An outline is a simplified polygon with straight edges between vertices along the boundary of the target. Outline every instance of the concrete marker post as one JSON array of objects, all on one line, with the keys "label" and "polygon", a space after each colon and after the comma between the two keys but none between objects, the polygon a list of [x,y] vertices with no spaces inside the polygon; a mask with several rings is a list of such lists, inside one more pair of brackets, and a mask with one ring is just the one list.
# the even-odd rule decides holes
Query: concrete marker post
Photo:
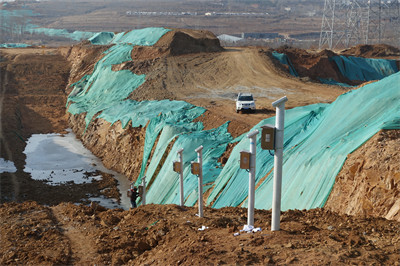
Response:
[{"label": "concrete marker post", "polygon": [[142,195],[142,205],[146,205],[146,176],[143,176],[142,181],[143,190]]},{"label": "concrete marker post", "polygon": [[258,132],[260,131],[256,130],[247,135],[247,136],[250,140],[250,161],[249,182],[248,203],[248,218],[247,225],[250,227],[254,227],[254,216],[255,194],[255,185],[256,163],[256,139]]},{"label": "concrete marker post", "polygon": [[282,173],[283,153],[284,127],[285,102],[289,99],[285,96],[272,103],[272,106],[276,108],[276,117],[275,126],[276,130],[275,137],[275,144],[274,167],[273,191],[272,212],[271,231],[280,231],[280,223],[281,201]]},{"label": "concrete marker post", "polygon": [[197,153],[197,157],[199,165],[198,187],[198,206],[199,212],[198,216],[201,217],[203,217],[203,183],[202,164],[202,151],[203,147],[202,145],[195,149],[195,150]]},{"label": "concrete marker post", "polygon": [[183,176],[183,153],[184,149],[182,148],[177,151],[177,152],[179,156],[180,168],[180,174],[179,172],[180,178],[180,206],[183,207],[184,205],[184,193]]}]

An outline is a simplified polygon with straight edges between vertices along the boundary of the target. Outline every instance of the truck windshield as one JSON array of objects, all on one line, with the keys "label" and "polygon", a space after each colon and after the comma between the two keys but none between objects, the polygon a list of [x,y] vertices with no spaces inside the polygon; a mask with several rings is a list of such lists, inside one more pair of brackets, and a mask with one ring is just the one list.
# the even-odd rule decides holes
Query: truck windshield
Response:
[{"label": "truck windshield", "polygon": [[239,101],[253,101],[253,96],[240,96],[239,99]]}]

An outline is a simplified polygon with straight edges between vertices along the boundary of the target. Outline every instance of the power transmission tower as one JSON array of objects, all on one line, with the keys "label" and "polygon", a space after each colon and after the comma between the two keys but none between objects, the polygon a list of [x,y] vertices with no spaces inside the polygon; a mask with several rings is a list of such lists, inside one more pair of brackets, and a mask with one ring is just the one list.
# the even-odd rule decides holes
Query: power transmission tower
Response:
[{"label": "power transmission tower", "polygon": [[336,0],[325,0],[324,9],[322,20],[320,38],[319,45],[319,49],[320,49],[326,44],[327,44],[329,49],[332,49],[332,45],[334,30],[335,12]]},{"label": "power transmission tower", "polygon": [[326,47],[330,49],[341,48],[347,48],[350,46],[359,44],[384,43],[396,45],[400,45],[400,0],[325,0],[319,45],[319,49]]}]

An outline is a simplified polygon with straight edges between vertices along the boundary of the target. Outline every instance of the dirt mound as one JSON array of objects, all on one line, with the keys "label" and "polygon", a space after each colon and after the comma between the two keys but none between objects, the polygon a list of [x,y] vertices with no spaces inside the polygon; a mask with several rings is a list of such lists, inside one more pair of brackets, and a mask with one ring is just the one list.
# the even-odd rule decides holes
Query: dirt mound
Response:
[{"label": "dirt mound", "polygon": [[[69,203],[47,208],[33,202],[0,204],[0,232],[1,230],[0,264],[67,264],[160,265],[247,264],[289,264],[293,263],[312,264],[382,264],[393,265],[399,261],[400,237],[400,223],[383,219],[363,218],[341,215],[321,209],[305,211],[294,210],[281,213],[281,231],[270,232],[271,211],[255,210],[255,227],[260,227],[262,231],[251,233],[239,232],[247,221],[247,210],[243,208],[204,209],[204,218],[196,217],[197,208],[181,207],[174,205],[148,205],[127,211],[117,210],[107,210],[94,204],[90,206],[79,206]],[[205,230],[198,230],[204,226]]]},{"label": "dirt mound", "polygon": [[400,161],[400,130],[382,130],[357,150],[349,155],[340,173],[337,175],[334,187],[326,204],[325,208],[342,214],[361,215],[379,217],[383,217],[400,221],[400,200],[398,196],[400,193],[400,166],[398,162]]},{"label": "dirt mound", "polygon": [[208,52],[219,52],[224,50],[221,46],[219,40],[212,32],[205,30],[174,29],[172,29],[160,38],[160,39],[154,46],[138,46],[133,48],[131,55],[133,60],[150,59],[156,58],[169,55],[175,56],[178,55]]},{"label": "dirt mound", "polygon": [[168,45],[171,53],[171,55],[178,55],[191,53],[208,52],[218,52],[224,50],[220,45],[219,39],[212,33],[210,31],[202,30],[193,31],[191,30],[175,30],[168,33],[163,36],[155,46],[161,46]]},{"label": "dirt mound", "polygon": [[346,83],[352,85],[357,85],[361,82],[352,81],[343,76],[337,66],[334,62],[330,60],[331,57],[337,55],[333,52],[328,50],[324,50],[318,53],[309,52],[303,49],[287,47],[282,47],[276,50],[277,52],[286,54],[292,63],[297,72],[300,77],[305,77],[310,78],[315,81],[320,82],[320,78],[325,79],[333,79],[338,82]]},{"label": "dirt mound", "polygon": [[400,54],[400,50],[397,48],[389,45],[383,44],[378,44],[374,45],[358,45],[345,50],[341,51],[340,55],[352,56],[370,58],[379,58],[398,57]]}]

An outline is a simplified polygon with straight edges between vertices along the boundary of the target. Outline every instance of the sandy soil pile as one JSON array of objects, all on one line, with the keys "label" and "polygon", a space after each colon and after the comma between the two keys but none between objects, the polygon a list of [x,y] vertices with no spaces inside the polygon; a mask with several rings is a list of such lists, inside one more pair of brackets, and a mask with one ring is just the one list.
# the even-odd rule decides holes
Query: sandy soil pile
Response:
[{"label": "sandy soil pile", "polygon": [[377,44],[375,45],[358,45],[344,50],[340,52],[340,54],[345,55],[349,55],[358,57],[373,58],[391,58],[398,59],[398,56],[400,56],[400,50],[397,48],[389,45],[383,44]]},{"label": "sandy soil pile", "polygon": [[[20,204],[12,203],[0,205],[0,230],[2,231],[0,253],[0,264],[87,264],[142,265],[147,264],[164,265],[241,264],[288,264],[292,263],[311,264],[381,264],[394,265],[400,261],[400,223],[383,219],[363,218],[341,215],[325,210],[317,209],[306,211],[288,211],[282,214],[281,231],[270,232],[271,211],[255,211],[255,227],[261,227],[262,231],[251,233],[240,232],[247,220],[247,210],[242,208],[204,209],[204,219],[196,216],[197,208],[183,208],[173,205],[148,205],[127,211],[117,210],[106,210],[98,206],[77,206],[73,204],[62,204],[52,207],[45,207],[32,202]],[[204,225],[207,229],[199,231]]]}]

